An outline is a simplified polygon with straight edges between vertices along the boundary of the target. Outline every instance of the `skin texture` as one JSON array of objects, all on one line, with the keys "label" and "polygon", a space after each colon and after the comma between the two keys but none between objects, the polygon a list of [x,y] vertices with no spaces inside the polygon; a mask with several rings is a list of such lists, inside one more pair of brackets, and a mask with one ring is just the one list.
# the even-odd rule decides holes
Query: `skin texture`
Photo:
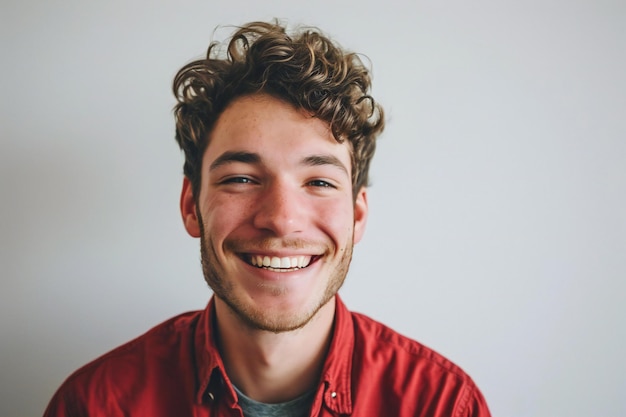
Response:
[{"label": "skin texture", "polygon": [[[366,189],[359,190],[354,200],[352,191],[350,149],[347,143],[338,143],[333,137],[326,123],[309,115],[274,97],[257,94],[236,99],[221,114],[210,135],[209,144],[203,157],[201,189],[197,200],[193,195],[189,182],[185,179],[181,200],[181,209],[186,229],[192,236],[201,238],[202,261],[205,278],[215,294],[217,315],[234,317],[250,329],[280,333],[302,328],[325,306],[330,303],[346,276],[354,244],[362,238],[367,216]],[[272,257],[311,257],[311,263],[305,268],[293,268],[283,272],[251,265],[251,257],[256,255]],[[327,313],[332,321],[334,307]]]}]

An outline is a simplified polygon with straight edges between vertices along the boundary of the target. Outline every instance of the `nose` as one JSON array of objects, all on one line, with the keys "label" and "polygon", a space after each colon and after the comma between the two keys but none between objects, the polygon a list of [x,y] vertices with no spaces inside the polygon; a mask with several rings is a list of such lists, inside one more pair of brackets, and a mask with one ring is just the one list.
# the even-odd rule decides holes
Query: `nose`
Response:
[{"label": "nose", "polygon": [[297,187],[292,187],[285,184],[275,183],[265,189],[262,196],[259,200],[256,209],[254,219],[254,227],[270,231],[274,236],[286,236],[303,231],[305,217],[307,210],[303,195],[298,192]]}]

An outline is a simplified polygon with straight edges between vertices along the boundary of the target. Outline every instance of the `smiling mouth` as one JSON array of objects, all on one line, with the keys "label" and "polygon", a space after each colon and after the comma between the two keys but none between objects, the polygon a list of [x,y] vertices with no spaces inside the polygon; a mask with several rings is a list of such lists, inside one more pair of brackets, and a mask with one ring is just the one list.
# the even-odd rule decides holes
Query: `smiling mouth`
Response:
[{"label": "smiling mouth", "polygon": [[283,257],[260,255],[248,255],[243,258],[251,265],[264,269],[277,272],[289,272],[308,267],[316,257],[308,255],[303,255]]}]

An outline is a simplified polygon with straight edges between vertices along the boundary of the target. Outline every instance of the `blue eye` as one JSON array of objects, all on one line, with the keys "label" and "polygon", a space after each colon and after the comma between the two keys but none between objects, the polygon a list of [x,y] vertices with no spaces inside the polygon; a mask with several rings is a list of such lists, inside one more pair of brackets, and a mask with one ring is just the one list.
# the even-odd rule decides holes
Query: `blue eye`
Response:
[{"label": "blue eye", "polygon": [[309,185],[316,187],[334,188],[334,186],[328,182],[323,180],[314,180],[309,182]]},{"label": "blue eye", "polygon": [[222,182],[226,183],[245,184],[252,183],[252,181],[250,178],[244,177],[233,177],[225,180]]}]

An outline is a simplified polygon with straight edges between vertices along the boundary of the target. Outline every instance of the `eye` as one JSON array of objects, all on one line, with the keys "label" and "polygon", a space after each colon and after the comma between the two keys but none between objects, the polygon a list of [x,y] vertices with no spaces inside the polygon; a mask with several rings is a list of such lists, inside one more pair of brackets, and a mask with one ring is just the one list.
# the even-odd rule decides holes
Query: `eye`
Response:
[{"label": "eye", "polygon": [[334,185],[327,181],[317,179],[309,182],[308,185],[315,187],[330,188],[336,188]]},{"label": "eye", "polygon": [[223,184],[251,184],[255,181],[247,177],[243,177],[239,176],[240,177],[233,177],[227,178],[222,181]]}]

